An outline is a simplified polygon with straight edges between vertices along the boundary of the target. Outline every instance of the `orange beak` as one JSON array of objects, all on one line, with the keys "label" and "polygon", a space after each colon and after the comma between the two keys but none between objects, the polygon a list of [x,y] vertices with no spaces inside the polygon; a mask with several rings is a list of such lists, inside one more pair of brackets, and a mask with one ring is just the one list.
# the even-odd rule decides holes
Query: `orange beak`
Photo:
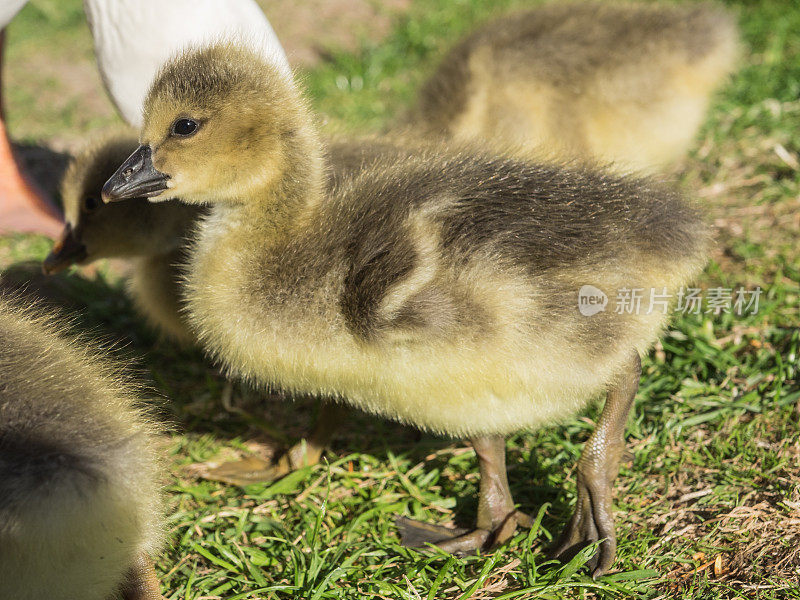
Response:
[{"label": "orange beak", "polygon": [[42,267],[44,274],[51,275],[60,272],[73,265],[78,264],[85,260],[88,256],[86,248],[76,237],[71,225],[67,223],[59,239],[54,245],[51,251],[43,262]]}]

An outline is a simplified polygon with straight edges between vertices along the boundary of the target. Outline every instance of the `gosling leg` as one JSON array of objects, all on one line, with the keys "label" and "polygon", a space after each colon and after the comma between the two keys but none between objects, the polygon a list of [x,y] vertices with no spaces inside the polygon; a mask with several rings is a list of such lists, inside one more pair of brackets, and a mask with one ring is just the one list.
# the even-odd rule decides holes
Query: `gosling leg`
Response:
[{"label": "gosling leg", "polygon": [[317,465],[320,461],[323,453],[341,424],[347,411],[345,407],[335,402],[323,401],[321,405],[319,417],[310,436],[306,439],[301,440],[280,457],[274,467],[278,476],[282,476],[290,472],[306,466]]},{"label": "gosling leg", "polygon": [[152,560],[145,555],[140,555],[136,560],[135,564],[129,570],[126,576],[126,580],[122,586],[121,593],[123,600],[165,600],[160,592],[158,580],[156,576]]},{"label": "gosling leg", "polygon": [[427,544],[434,544],[445,551],[456,554],[466,553],[481,549],[487,549],[501,544],[512,537],[518,526],[527,527],[531,525],[531,518],[515,509],[507,479],[505,459],[505,439],[499,436],[489,436],[471,439],[479,460],[480,478],[480,492],[476,528],[472,530],[448,528],[416,521],[402,517],[397,519],[397,524],[400,530],[402,543],[410,547],[421,547]]},{"label": "gosling leg", "polygon": [[618,473],[620,461],[625,447],[624,438],[625,425],[638,389],[641,367],[639,355],[634,352],[625,371],[618,376],[612,388],[608,391],[606,401],[595,431],[587,441],[577,466],[577,500],[574,514],[562,534],[553,552],[556,557],[564,557],[591,543],[602,540],[597,552],[588,563],[594,579],[608,570],[614,561],[616,550],[616,541],[612,508],[613,483]]},{"label": "gosling leg", "polygon": [[334,402],[322,401],[319,416],[311,435],[295,444],[275,462],[269,462],[253,457],[226,463],[208,472],[206,478],[240,486],[248,485],[253,483],[273,481],[303,467],[318,464],[325,450],[342,421],[347,409]]}]

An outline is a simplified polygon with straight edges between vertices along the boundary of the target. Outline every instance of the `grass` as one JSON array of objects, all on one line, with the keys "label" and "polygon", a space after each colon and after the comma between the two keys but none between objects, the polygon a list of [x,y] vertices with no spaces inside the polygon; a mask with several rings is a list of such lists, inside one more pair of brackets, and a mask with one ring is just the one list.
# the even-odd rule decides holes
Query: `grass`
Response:
[{"label": "grass", "polygon": [[[416,552],[399,546],[393,518],[396,514],[467,525],[476,515],[477,475],[474,454],[463,443],[430,437],[401,426],[355,414],[322,465],[300,471],[278,482],[239,489],[196,478],[197,465],[250,453],[270,454],[280,442],[303,436],[317,408],[310,399],[286,399],[238,388],[230,411],[220,403],[224,381],[199,353],[174,349],[140,324],[111,267],[44,280],[27,261],[41,260],[50,244],[32,235],[0,238],[0,259],[7,287],[21,285],[80,315],[79,326],[126,343],[116,352],[152,384],[152,397],[175,428],[164,444],[170,457],[168,546],[157,562],[164,592],[169,599],[252,598],[382,598],[420,600],[540,598],[800,598],[800,507],[798,426],[800,330],[800,171],[800,8],[793,1],[742,1],[728,3],[738,12],[748,49],[741,70],[716,100],[692,155],[676,174],[690,193],[701,197],[719,231],[719,245],[699,284],[703,288],[763,288],[758,314],[679,314],[655,351],[645,361],[641,387],[627,433],[629,454],[616,484],[619,549],[614,573],[593,581],[582,571],[583,554],[566,565],[548,561],[544,549],[568,519],[574,499],[574,464],[599,412],[597,407],[561,426],[515,436],[508,443],[509,476],[517,503],[537,516],[537,524],[491,554],[461,558]],[[328,130],[378,130],[409,103],[418,84],[448,45],[488,15],[523,3],[511,0],[414,0],[381,43],[365,41],[358,53],[331,52],[323,63],[302,75]],[[27,6],[10,28],[10,130],[20,139],[60,147],[117,121],[105,100],[94,98],[98,110],[86,109],[85,89],[29,68],[53,55],[62,60],[91,60],[91,46],[78,1],[38,0]],[[266,436],[256,424],[266,421],[273,436]]]}]

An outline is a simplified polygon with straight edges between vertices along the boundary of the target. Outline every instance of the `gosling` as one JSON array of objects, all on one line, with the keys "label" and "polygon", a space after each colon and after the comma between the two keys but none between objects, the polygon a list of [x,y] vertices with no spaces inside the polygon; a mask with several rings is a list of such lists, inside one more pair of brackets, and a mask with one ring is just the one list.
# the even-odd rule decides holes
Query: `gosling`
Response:
[{"label": "gosling", "polygon": [[162,509],[157,462],[153,446],[156,431],[151,421],[136,405],[132,387],[99,355],[86,350],[84,341],[71,339],[39,308],[21,308],[19,302],[0,295],[0,497],[0,600],[106,600],[121,597],[127,600],[154,600],[162,598],[149,555],[158,550],[162,531]]},{"label": "gosling", "polygon": [[590,158],[615,163],[617,169],[661,170],[685,156],[704,117],[712,93],[724,82],[735,66],[739,43],[735,19],[723,7],[713,3],[670,5],[656,4],[589,3],[554,3],[521,13],[504,16],[477,29],[451,49],[422,87],[406,121],[419,133],[489,145],[492,149],[525,157],[545,156]]},{"label": "gosling", "polygon": [[637,290],[642,305],[687,283],[704,266],[708,234],[697,211],[675,193],[647,179],[617,177],[588,167],[540,165],[454,150],[443,144],[371,162],[326,194],[323,149],[307,104],[293,82],[248,50],[222,44],[186,53],[168,64],[154,82],[147,99],[140,146],[103,187],[103,199],[110,202],[136,196],[211,204],[211,213],[202,220],[187,268],[187,306],[190,319],[206,349],[239,375],[259,383],[340,400],[358,408],[440,434],[469,437],[476,451],[482,476],[476,529],[466,532],[401,520],[405,542],[412,546],[431,542],[450,552],[465,552],[502,543],[530,519],[515,509],[506,478],[504,437],[514,432],[546,425],[573,415],[593,397],[606,393],[604,412],[578,464],[578,504],[556,554],[602,539],[592,565],[595,576],[611,567],[616,547],[612,511],[612,487],[624,445],[624,426],[638,385],[641,357],[658,336],[667,318],[665,311],[602,311],[588,318],[579,312],[578,289],[589,284],[613,296],[618,289]]},{"label": "gosling", "polygon": [[141,197],[111,206],[104,206],[100,197],[102,185],[120,164],[139,144],[132,134],[112,134],[93,141],[72,160],[61,182],[61,191],[66,222],[63,233],[43,263],[43,271],[48,274],[56,273],[74,265],[85,265],[104,258],[124,259],[132,264],[126,286],[135,306],[152,327],[170,339],[186,346],[191,345],[193,337],[181,312],[180,283],[188,238],[195,222],[205,211],[204,207],[192,206],[177,201],[153,204]]}]

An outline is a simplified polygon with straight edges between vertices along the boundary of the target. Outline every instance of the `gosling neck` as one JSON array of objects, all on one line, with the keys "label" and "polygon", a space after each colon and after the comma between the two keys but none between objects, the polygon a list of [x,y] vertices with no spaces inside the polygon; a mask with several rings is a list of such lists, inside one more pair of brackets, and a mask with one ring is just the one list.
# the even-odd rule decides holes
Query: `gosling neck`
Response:
[{"label": "gosling neck", "polygon": [[306,214],[322,202],[325,186],[323,147],[319,135],[310,125],[306,130],[298,132],[286,143],[279,174],[267,182],[253,186],[242,196],[239,211],[245,214],[249,222],[258,227],[270,226],[278,231],[287,231],[290,226],[300,220],[301,215]]}]

